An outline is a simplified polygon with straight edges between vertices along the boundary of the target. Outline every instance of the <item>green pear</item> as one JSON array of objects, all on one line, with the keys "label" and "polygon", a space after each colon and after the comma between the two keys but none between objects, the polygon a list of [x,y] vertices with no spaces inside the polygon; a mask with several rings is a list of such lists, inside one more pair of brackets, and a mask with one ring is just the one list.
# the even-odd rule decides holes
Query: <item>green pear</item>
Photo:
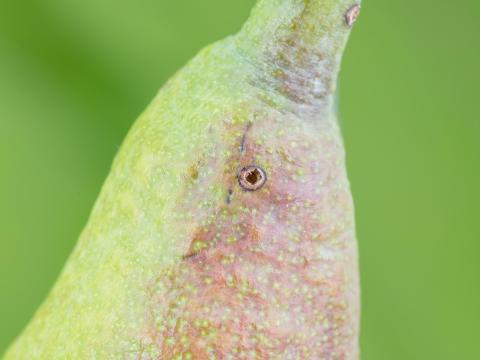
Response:
[{"label": "green pear", "polygon": [[192,61],[170,79],[134,125],[119,152],[81,237],[51,293],[23,332],[5,354],[5,359],[290,359],[358,359],[359,292],[353,206],[345,168],[344,149],[335,112],[336,81],[343,49],[359,10],[358,0],[260,0],[240,32],[202,50]]}]

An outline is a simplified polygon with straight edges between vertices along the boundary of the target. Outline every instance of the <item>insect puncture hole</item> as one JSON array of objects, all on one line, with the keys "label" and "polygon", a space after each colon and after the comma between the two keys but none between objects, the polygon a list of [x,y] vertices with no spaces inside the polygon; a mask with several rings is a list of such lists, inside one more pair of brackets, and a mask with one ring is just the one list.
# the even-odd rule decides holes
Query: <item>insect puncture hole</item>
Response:
[{"label": "insect puncture hole", "polygon": [[239,184],[244,190],[251,191],[255,191],[261,188],[265,184],[267,177],[265,171],[261,168],[257,166],[252,165],[243,168],[239,171],[238,176],[238,180]]}]

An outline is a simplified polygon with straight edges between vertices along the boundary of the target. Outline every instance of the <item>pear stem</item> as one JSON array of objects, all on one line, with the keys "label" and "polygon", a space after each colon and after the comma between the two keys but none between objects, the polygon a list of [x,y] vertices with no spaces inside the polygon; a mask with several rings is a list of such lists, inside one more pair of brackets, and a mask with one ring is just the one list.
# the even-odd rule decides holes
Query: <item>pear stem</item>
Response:
[{"label": "pear stem", "polygon": [[358,16],[360,7],[358,0],[260,0],[252,12],[252,16],[237,36],[238,49],[259,69],[258,83],[267,83],[291,102],[308,106],[329,108],[333,106],[333,99],[336,89],[336,81],[340,66],[341,57],[352,26]]}]

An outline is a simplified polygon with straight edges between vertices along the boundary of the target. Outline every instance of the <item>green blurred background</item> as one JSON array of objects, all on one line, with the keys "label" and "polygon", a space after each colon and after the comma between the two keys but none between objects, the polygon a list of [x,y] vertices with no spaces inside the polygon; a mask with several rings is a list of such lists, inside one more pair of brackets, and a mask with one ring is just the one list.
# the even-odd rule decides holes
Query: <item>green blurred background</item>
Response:
[{"label": "green blurred background", "polygon": [[[444,0],[366,0],[346,53],[340,83],[342,124],[348,153],[348,165],[356,202],[363,288],[362,347],[363,360],[430,359],[461,360],[480,359],[480,123],[478,102],[480,77],[480,3],[475,0],[448,1]],[[0,0],[0,353],[27,322],[52,285],[86,221],[114,155],[132,123],[167,79],[203,46],[238,30],[255,0],[145,0],[125,1],[103,0]]]}]

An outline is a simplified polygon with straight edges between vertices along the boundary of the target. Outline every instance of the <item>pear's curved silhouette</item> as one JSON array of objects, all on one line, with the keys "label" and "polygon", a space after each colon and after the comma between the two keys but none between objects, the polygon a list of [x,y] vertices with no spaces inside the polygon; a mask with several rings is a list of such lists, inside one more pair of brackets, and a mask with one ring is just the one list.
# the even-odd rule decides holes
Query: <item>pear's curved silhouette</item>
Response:
[{"label": "pear's curved silhouette", "polygon": [[352,201],[344,163],[344,151],[334,108],[335,85],[343,48],[360,6],[352,0],[260,0],[241,32],[204,49],[165,85],[134,125],[117,156],[84,232],[52,291],[27,328],[5,354],[5,359],[278,359],[358,359],[358,319],[359,315],[357,257]]}]

